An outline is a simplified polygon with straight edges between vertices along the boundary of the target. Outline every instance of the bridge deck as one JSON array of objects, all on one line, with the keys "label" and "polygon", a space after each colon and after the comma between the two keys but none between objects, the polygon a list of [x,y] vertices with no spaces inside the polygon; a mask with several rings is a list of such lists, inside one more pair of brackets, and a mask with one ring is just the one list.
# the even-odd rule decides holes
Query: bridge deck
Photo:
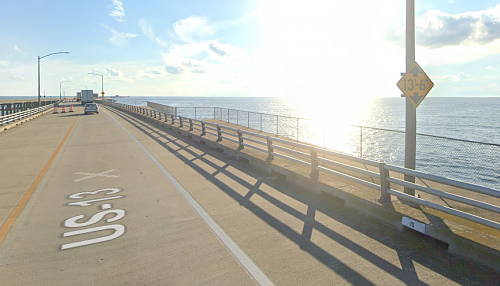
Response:
[{"label": "bridge deck", "polygon": [[[75,113],[48,114],[21,126],[0,133],[0,175],[0,279],[2,285],[172,285],[245,285],[273,283],[277,285],[354,285],[455,284],[495,285],[499,276],[496,272],[449,255],[443,245],[424,236],[408,232],[400,233],[370,218],[343,208],[334,200],[325,200],[274,180],[239,162],[225,158],[218,153],[149,123],[113,109],[102,107],[100,114],[84,116],[79,106]],[[26,191],[33,190],[31,197],[17,216],[16,208]],[[99,242],[90,240],[108,236]],[[4,238],[2,233],[12,223]],[[107,188],[111,190],[95,192]]]}]

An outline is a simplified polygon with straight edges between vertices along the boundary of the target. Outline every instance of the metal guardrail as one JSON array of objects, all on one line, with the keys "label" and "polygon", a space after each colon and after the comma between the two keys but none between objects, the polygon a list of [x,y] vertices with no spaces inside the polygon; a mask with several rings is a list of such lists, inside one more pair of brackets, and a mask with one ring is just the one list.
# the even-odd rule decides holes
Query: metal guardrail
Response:
[{"label": "metal guardrail", "polygon": [[24,111],[11,114],[3,116],[0,116],[0,126],[28,117],[44,111],[53,107],[54,105],[55,104],[51,104],[40,107],[31,109]]},{"label": "metal guardrail", "polygon": [[[217,124],[211,122],[190,118],[135,106],[116,103],[104,103],[108,105],[142,114],[168,122],[169,119],[172,125],[178,123],[180,127],[189,126],[189,131],[197,130],[202,131],[201,135],[211,134],[217,137],[217,142],[227,140],[239,144],[238,149],[248,147],[262,152],[267,153],[267,161],[271,162],[276,156],[294,162],[311,169],[309,176],[314,181],[318,180],[320,173],[326,173],[380,191],[380,202],[390,202],[390,195],[396,196],[408,201],[431,208],[468,220],[496,229],[500,231],[500,223],[459,210],[409,195],[391,188],[391,183],[399,185],[453,200],[467,205],[484,209],[500,215],[500,207],[487,203],[398,179],[389,176],[389,171],[398,172],[416,178],[424,179],[448,186],[455,187],[497,198],[500,198],[500,190],[493,189],[404,168],[386,164],[385,162],[378,162],[341,153],[299,142],[281,139]],[[379,172],[371,171],[317,156],[319,153],[378,168]],[[329,165],[340,167],[360,175],[360,177],[353,176],[325,166]],[[364,176],[380,179],[380,184],[360,178]],[[319,166],[319,162],[328,163],[323,166]],[[298,150],[309,150],[308,154]],[[294,151],[291,147],[300,149]],[[278,154],[275,150],[283,152]],[[259,140],[254,138],[264,139]]]}]

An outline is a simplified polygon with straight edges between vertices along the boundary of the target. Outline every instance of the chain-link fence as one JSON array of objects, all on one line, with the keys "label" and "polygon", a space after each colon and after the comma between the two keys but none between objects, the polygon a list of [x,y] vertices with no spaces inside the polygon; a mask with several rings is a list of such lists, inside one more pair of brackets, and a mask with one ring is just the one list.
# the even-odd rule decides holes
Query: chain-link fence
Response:
[{"label": "chain-link fence", "polygon": [[[176,110],[178,115],[199,119],[216,119],[250,128],[264,132],[286,137],[299,141],[341,152],[378,161],[384,161],[391,165],[404,166],[405,148],[405,132],[402,131],[363,126],[333,124],[302,118],[215,107],[177,107]],[[500,144],[486,143],[470,141],[424,134],[417,134],[417,143],[416,166],[417,170],[445,177],[459,180],[500,190]]]}]

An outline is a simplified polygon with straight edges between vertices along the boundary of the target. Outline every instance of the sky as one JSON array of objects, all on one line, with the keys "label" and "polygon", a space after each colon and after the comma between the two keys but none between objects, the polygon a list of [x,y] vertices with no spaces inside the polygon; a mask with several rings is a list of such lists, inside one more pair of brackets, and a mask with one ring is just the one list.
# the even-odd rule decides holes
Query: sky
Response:
[{"label": "sky", "polygon": [[[68,96],[74,96],[77,90],[86,89],[101,92],[101,77],[89,73],[102,74],[106,96],[267,96],[337,100],[344,99],[357,100],[374,97],[399,97],[401,93],[396,84],[405,70],[405,0],[351,1],[325,0],[157,0],[143,1],[121,0],[0,0],[0,96],[37,95],[37,59],[49,54],[66,51],[70,54],[56,54],[40,59],[41,95],[59,96],[61,86]],[[428,96],[498,96],[500,89],[500,1],[480,0],[416,0],[416,60],[435,84]]]}]

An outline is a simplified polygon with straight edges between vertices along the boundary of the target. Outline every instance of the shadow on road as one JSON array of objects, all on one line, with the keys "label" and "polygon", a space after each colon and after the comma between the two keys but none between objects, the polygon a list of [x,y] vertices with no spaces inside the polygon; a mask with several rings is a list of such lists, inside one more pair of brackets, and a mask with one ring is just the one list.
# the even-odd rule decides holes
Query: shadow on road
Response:
[{"label": "shadow on road", "polygon": [[[355,285],[375,285],[364,276],[373,277],[368,273],[360,273],[336,257],[335,252],[325,250],[310,240],[314,230],[351,251],[407,285],[428,285],[419,279],[415,267],[416,263],[461,285],[498,285],[500,275],[493,270],[487,269],[469,261],[447,254],[447,245],[416,232],[400,232],[384,225],[372,218],[350,209],[343,207],[343,201],[326,194],[314,195],[309,192],[273,179],[268,174],[264,174],[250,168],[246,164],[230,158],[222,153],[212,150],[203,144],[196,143],[188,138],[180,137],[178,133],[163,127],[151,124],[126,113],[110,108],[106,108],[131,124],[169,151],[229,196],[282,234],[347,281]],[[316,219],[318,213],[325,215],[336,222],[346,226],[382,244],[387,248],[396,252],[399,259],[400,267],[396,266],[385,258],[375,253],[356,241],[352,240]],[[250,200],[254,196],[259,196],[278,208],[304,222],[302,233],[299,233]],[[308,206],[305,214],[260,189],[263,183]],[[232,188],[215,177],[220,172],[249,190],[243,197]],[[254,186],[228,170],[229,166],[257,179]],[[195,160],[200,160],[217,171],[209,173],[194,163]],[[222,168],[205,157],[206,153],[226,163]],[[180,149],[190,154],[190,159],[179,153]],[[192,151],[189,147],[205,152],[200,155]],[[170,144],[178,146],[175,150]],[[167,140],[165,144],[160,138]]]}]

